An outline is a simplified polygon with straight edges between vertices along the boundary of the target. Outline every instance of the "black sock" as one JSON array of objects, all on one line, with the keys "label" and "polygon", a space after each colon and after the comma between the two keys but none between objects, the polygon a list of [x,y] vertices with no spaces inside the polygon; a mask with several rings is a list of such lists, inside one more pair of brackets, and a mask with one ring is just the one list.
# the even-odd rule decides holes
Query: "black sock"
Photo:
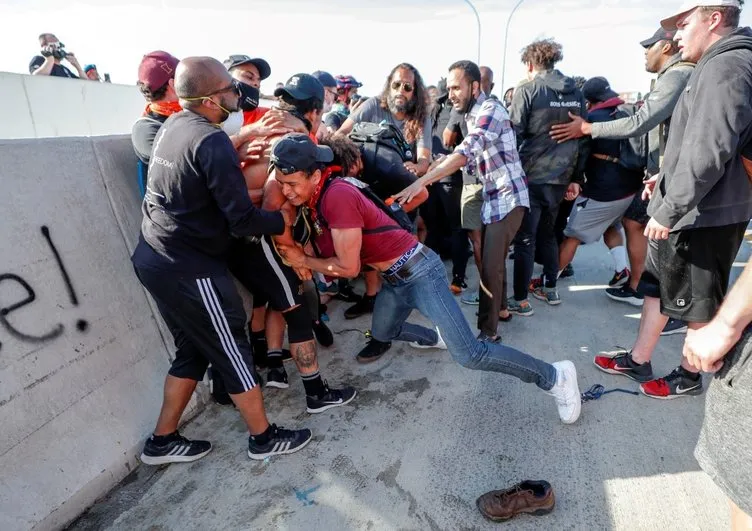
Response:
[{"label": "black sock", "polygon": [[311,396],[320,397],[326,393],[326,389],[322,380],[319,372],[317,371],[316,373],[308,375],[301,375],[305,390],[307,396]]},{"label": "black sock", "polygon": [[267,354],[267,361],[269,369],[278,369],[283,368],[282,354],[282,350],[270,350]]},{"label": "black sock", "polygon": [[263,432],[257,435],[250,435],[250,437],[256,444],[260,445],[264,445],[268,443],[270,438],[272,434],[272,427],[270,424],[267,429]]},{"label": "black sock", "polygon": [[700,373],[691,372],[683,367],[679,366],[683,376],[691,380],[696,381],[701,377]]},{"label": "black sock", "polygon": [[254,357],[258,364],[261,365],[266,362],[268,348],[264,329],[257,331],[251,331],[249,325],[250,339]]},{"label": "black sock", "polygon": [[153,435],[150,440],[158,446],[162,446],[168,443],[176,437],[178,433],[177,431],[170,434],[161,436]]}]

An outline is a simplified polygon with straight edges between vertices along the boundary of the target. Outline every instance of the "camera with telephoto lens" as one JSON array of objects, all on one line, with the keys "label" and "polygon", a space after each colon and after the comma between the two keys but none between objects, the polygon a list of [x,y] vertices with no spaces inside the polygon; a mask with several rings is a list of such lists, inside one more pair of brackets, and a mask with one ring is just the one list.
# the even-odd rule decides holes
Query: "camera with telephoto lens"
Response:
[{"label": "camera with telephoto lens", "polygon": [[60,42],[55,43],[51,43],[43,48],[41,54],[45,57],[53,56],[56,59],[63,59],[68,55],[64,48],[64,44]]}]

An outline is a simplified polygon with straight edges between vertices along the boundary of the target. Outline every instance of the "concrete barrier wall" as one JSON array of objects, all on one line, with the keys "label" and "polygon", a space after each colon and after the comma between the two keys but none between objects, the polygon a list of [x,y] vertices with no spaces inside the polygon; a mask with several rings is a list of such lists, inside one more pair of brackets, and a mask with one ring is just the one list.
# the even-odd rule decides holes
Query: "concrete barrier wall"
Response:
[{"label": "concrete barrier wall", "polygon": [[[0,92],[3,96],[4,104],[3,118],[0,122],[0,139],[16,139],[130,134],[133,123],[143,112],[146,102],[136,86],[120,85],[46,76],[32,76],[0,72]],[[262,100],[260,105],[270,107],[274,101]]]},{"label": "concrete barrier wall", "polygon": [[11,139],[129,134],[133,123],[146,106],[138,87],[55,77],[22,75],[0,72],[0,89],[4,102],[4,115],[0,123],[0,139]]},{"label": "concrete barrier wall", "polygon": [[124,477],[135,464],[141,442],[149,434],[158,413],[164,377],[173,347],[162,333],[147,296],[134,275],[128,256],[137,240],[140,219],[135,160],[128,137],[114,137],[0,141],[0,210],[4,224],[0,237],[0,530],[55,529],[69,522]]}]

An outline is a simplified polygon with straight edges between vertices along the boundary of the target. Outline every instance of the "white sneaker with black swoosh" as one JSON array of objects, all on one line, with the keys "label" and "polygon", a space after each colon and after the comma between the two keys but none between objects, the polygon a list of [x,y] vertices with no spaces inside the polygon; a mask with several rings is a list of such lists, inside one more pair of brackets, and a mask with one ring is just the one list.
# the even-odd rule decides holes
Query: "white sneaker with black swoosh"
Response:
[{"label": "white sneaker with black swoosh", "polygon": [[310,396],[306,396],[307,408],[307,412],[313,414],[320,413],[332,408],[342,406],[351,402],[357,395],[357,391],[351,387],[345,387],[341,389],[330,389],[325,382],[326,393],[320,397]]}]

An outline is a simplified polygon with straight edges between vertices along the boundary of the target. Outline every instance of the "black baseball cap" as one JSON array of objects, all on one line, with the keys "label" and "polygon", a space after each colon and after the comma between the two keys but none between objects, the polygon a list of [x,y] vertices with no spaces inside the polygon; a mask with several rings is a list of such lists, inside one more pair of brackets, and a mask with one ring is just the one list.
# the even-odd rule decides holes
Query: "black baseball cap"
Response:
[{"label": "black baseball cap", "polygon": [[313,72],[312,76],[319,80],[324,87],[336,87],[337,83],[334,77],[329,73],[324,71],[320,71]]},{"label": "black baseball cap", "polygon": [[676,30],[668,30],[661,28],[659,28],[652,37],[643,41],[639,44],[645,48],[648,48],[661,41],[673,41],[676,34]]},{"label": "black baseball cap", "polygon": [[314,98],[324,102],[325,89],[323,85],[320,81],[310,74],[300,73],[293,76],[289,79],[284,86],[275,90],[274,96],[278,97],[285,93],[297,100],[308,100]]},{"label": "black baseball cap", "polygon": [[252,58],[246,55],[230,55],[228,59],[225,60],[223,64],[227,69],[229,71],[239,66],[246,64],[253,64],[258,69],[260,78],[262,80],[267,79],[271,74],[271,68],[266,60],[259,58]]},{"label": "black baseball cap", "polygon": [[619,96],[619,94],[612,90],[608,81],[605,77],[594,77],[586,81],[582,89],[583,94],[587,100],[592,101],[603,102]]},{"label": "black baseball cap", "polygon": [[334,157],[332,150],[327,146],[320,146],[315,144],[308,135],[300,133],[291,133],[286,135],[275,144],[270,155],[270,164],[287,174],[310,169],[317,163],[328,163],[333,161]]}]

